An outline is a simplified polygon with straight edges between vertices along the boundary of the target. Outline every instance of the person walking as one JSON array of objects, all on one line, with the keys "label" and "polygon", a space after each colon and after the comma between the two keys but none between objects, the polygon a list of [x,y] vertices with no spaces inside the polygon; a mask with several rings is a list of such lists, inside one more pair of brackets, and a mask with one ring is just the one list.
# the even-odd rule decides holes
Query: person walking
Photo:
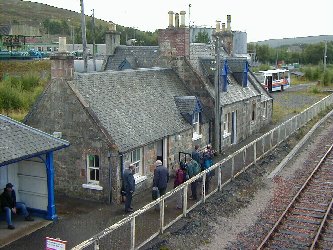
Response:
[{"label": "person walking", "polygon": [[201,164],[202,160],[202,155],[201,155],[199,150],[199,146],[200,145],[196,144],[194,150],[193,150],[191,155],[192,159],[196,161],[197,163]]},{"label": "person walking", "polygon": [[[215,152],[212,148],[210,144],[208,144],[203,154],[203,170],[209,169],[213,164],[213,157]],[[205,187],[205,191],[208,192],[209,190],[209,186],[212,175],[211,171],[210,173],[207,173],[206,178]]]},{"label": "person walking", "polygon": [[168,181],[169,183],[169,174],[168,170],[164,165],[163,167],[162,162],[161,160],[157,160],[154,165],[155,165],[154,175],[153,180],[153,188],[157,188],[159,191],[159,196],[161,196],[165,194],[166,193],[167,185]]},{"label": "person walking", "polygon": [[[190,157],[188,160],[187,165],[187,169],[189,177],[190,178],[191,178],[200,173],[201,169],[201,167],[199,163],[192,158]],[[198,180],[191,182],[191,191],[192,195],[190,198],[190,199],[197,200],[197,184]]]},{"label": "person walking", "polygon": [[[174,188],[178,187],[180,185],[185,182],[186,170],[185,164],[180,164],[176,172],[174,183]],[[176,206],[177,209],[181,209],[183,204],[183,198],[182,191],[183,190],[179,191],[177,195]]]},{"label": "person walking", "polygon": [[133,212],[133,209],[131,205],[132,199],[133,194],[135,190],[135,180],[133,174],[135,167],[133,164],[129,164],[131,163],[127,161],[125,163],[125,168],[123,176],[124,187],[126,200],[125,201],[125,213]]},{"label": "person walking", "polygon": [[34,219],[32,218],[27,210],[25,203],[16,201],[16,194],[11,183],[7,183],[3,193],[1,195],[0,200],[1,204],[1,208],[6,214],[6,220],[8,227],[8,229],[12,230],[16,228],[15,227],[12,222],[11,213],[16,214],[19,212],[24,216],[26,221],[34,221]]}]

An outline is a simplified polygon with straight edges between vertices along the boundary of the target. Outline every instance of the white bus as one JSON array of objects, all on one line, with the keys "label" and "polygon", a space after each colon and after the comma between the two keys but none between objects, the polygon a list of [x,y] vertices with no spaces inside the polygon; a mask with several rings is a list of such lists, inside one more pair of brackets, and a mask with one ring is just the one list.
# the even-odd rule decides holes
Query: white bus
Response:
[{"label": "white bus", "polygon": [[271,92],[280,90],[281,91],[282,91],[290,86],[290,74],[289,70],[285,69],[273,69],[275,70],[259,71],[260,73],[259,79],[267,91]]}]

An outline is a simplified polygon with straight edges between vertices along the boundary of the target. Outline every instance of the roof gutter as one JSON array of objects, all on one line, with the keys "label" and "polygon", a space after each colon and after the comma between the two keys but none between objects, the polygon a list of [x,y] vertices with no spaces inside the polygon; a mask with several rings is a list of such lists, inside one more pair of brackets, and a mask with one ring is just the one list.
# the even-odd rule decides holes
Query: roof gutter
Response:
[{"label": "roof gutter", "polygon": [[0,167],[11,164],[24,160],[29,159],[35,157],[37,157],[44,154],[55,151],[65,148],[69,146],[69,144],[68,144],[61,146],[51,150],[47,150],[33,154],[27,155],[14,159],[3,162],[0,163]]}]

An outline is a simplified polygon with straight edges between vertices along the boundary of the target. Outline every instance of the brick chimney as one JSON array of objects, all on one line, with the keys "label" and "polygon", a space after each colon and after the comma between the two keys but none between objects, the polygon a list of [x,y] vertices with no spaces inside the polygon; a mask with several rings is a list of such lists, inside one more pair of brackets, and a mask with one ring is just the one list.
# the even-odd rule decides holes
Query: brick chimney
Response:
[{"label": "brick chimney", "polygon": [[109,29],[106,33],[105,36],[106,50],[106,54],[107,56],[112,55],[114,54],[116,47],[120,45],[120,32],[117,32],[116,29],[116,24],[110,22]]},{"label": "brick chimney", "polygon": [[171,57],[175,58],[176,57],[188,57],[190,52],[189,47],[190,36],[190,32],[189,28],[183,25],[185,18],[185,11],[181,11],[181,24],[179,28],[179,14],[177,23],[177,13],[176,16],[176,23],[174,28],[173,23],[173,15],[174,11],[169,11],[169,24],[168,28],[159,30],[159,36],[158,38],[160,50],[162,56]]},{"label": "brick chimney", "polygon": [[66,51],[66,41],[63,37],[59,37],[59,48],[58,52],[50,56],[51,64],[51,79],[57,79],[72,80],[74,76],[74,56]]}]

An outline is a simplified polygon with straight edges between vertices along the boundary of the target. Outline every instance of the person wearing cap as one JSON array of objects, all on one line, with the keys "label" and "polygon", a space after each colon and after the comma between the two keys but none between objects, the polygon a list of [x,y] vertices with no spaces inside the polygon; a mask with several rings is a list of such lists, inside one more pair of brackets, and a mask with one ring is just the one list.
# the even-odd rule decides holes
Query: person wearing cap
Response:
[{"label": "person wearing cap", "polygon": [[153,180],[153,188],[156,187],[158,188],[160,197],[166,193],[167,185],[167,184],[169,180],[169,174],[168,169],[164,166],[163,165],[161,160],[157,160],[154,165],[155,165],[154,175]]},{"label": "person wearing cap", "polygon": [[17,214],[19,211],[24,216],[26,221],[32,221],[34,220],[29,214],[26,207],[25,203],[21,202],[16,202],[16,196],[15,192],[11,183],[7,183],[3,193],[2,193],[0,197],[1,203],[1,207],[2,211],[5,211],[6,215],[6,221],[8,225],[8,229],[15,229],[14,225],[12,223],[11,216],[12,212],[13,214]]},{"label": "person wearing cap", "polygon": [[126,200],[125,201],[125,213],[128,213],[133,212],[133,209],[131,205],[132,199],[133,194],[135,190],[135,180],[133,174],[133,172],[135,168],[135,166],[128,161],[126,161],[124,165],[125,165],[125,168],[123,176],[124,187]]}]

